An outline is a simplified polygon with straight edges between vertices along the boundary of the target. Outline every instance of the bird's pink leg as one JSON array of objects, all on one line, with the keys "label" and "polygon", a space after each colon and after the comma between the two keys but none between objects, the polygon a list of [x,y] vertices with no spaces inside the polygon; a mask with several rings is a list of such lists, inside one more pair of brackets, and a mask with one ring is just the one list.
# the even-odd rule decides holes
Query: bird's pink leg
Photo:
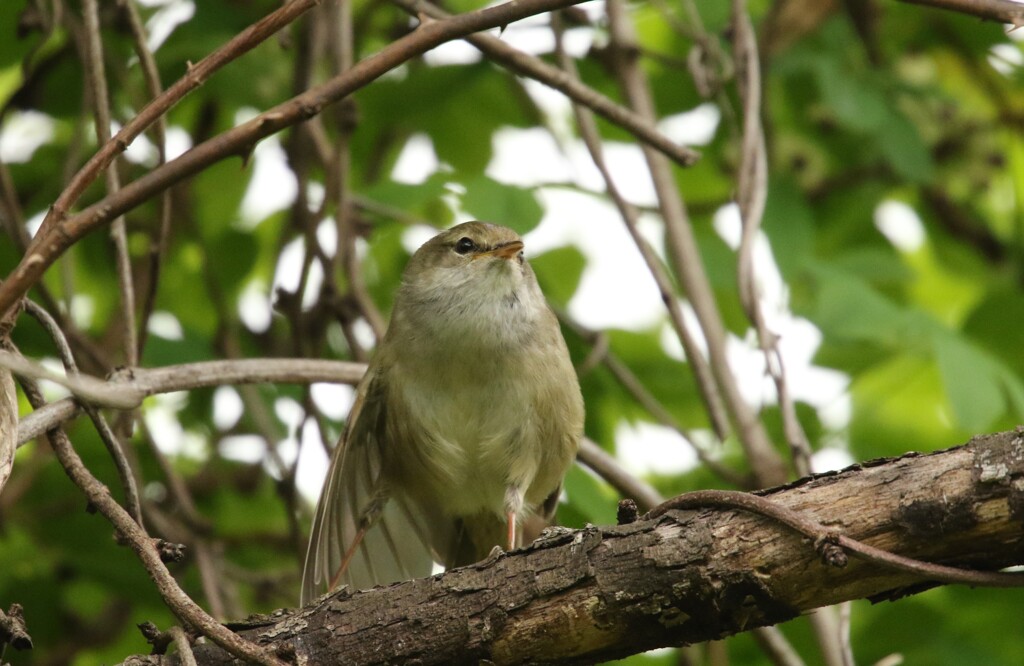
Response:
[{"label": "bird's pink leg", "polygon": [[512,485],[507,488],[505,495],[505,505],[507,524],[507,542],[509,551],[514,550],[517,546],[517,517],[523,506],[524,502],[523,493],[518,487]]}]

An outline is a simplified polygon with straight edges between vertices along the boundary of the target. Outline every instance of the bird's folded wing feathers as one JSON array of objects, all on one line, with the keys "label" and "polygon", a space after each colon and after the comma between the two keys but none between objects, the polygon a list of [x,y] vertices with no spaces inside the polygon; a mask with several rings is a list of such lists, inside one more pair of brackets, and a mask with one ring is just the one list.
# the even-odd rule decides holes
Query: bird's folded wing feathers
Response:
[{"label": "bird's folded wing feathers", "polygon": [[384,432],[385,404],[383,389],[372,367],[361,382],[345,433],[332,456],[325,484],[316,509],[303,574],[301,602],[304,606],[326,591],[358,533],[360,522],[372,513],[371,504],[377,503],[379,514],[365,535],[339,582],[353,589],[364,589],[380,584],[430,575],[433,561],[427,530],[429,524],[422,512],[405,500],[401,492],[393,492],[381,476],[382,447],[388,445],[380,435]]}]

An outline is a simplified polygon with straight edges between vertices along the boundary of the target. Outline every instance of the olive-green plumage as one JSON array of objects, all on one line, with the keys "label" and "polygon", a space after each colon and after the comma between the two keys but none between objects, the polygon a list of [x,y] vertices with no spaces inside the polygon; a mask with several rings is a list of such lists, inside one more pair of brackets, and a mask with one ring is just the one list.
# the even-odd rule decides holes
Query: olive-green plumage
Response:
[{"label": "olive-green plumage", "polygon": [[[525,519],[551,519],[563,477],[576,454],[583,429],[583,404],[578,382],[556,319],[543,298],[529,264],[523,259],[521,239],[509,228],[472,221],[440,233],[416,251],[404,273],[389,328],[361,384],[344,436],[333,456],[316,513],[303,578],[302,603],[309,602],[335,578],[357,589],[429,574],[435,560],[451,568],[483,559],[494,546],[508,547],[508,516],[512,515],[520,543]],[[363,526],[367,531],[339,577],[338,570]]]}]

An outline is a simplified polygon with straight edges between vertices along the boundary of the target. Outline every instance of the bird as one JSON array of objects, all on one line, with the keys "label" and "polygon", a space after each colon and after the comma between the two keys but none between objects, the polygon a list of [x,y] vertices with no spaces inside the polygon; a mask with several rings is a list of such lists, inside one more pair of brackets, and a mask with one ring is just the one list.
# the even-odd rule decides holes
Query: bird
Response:
[{"label": "bird", "polygon": [[473,220],[441,232],[422,245],[409,260],[395,298],[390,324],[360,383],[341,439],[333,452],[313,520],[303,574],[301,601],[304,605],[344,583],[354,590],[430,575],[436,562],[450,568],[480,562],[497,547],[512,550],[553,519],[565,475],[575,458],[584,429],[584,405],[579,383],[557,319],[548,305],[524,253],[524,243],[516,232],[504,226]]}]

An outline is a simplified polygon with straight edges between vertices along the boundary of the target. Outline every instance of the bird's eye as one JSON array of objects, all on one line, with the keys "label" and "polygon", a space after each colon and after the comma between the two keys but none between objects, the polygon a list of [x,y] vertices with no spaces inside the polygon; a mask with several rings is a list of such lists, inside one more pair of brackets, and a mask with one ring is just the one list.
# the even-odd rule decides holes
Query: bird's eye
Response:
[{"label": "bird's eye", "polygon": [[472,251],[477,247],[473,240],[467,237],[461,237],[455,245],[455,251],[460,254],[466,254]]}]

